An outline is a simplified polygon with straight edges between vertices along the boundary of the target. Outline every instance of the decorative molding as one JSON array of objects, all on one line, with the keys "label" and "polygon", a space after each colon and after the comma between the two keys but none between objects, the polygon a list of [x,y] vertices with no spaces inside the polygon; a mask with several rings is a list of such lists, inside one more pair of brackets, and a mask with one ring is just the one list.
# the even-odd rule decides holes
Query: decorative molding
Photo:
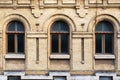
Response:
[{"label": "decorative molding", "polygon": [[41,32],[27,32],[27,37],[30,38],[35,38],[46,39],[47,37],[47,33]]},{"label": "decorative molding", "polygon": [[[42,12],[41,8],[42,10],[43,8],[47,7],[45,8],[50,7],[48,8],[52,7],[51,8],[53,7],[58,8],[64,8],[64,7],[68,8],[75,7],[77,8],[82,5],[79,4],[80,0],[76,0],[70,1],[71,2],[64,0],[63,2],[62,0],[50,1],[48,0],[48,3],[47,0],[46,1],[42,0],[26,0],[28,1],[22,0],[24,1],[16,0],[5,0],[7,1],[1,0],[0,3],[0,8],[12,8],[10,7],[15,8],[23,8],[21,7],[32,8],[33,9],[33,6],[35,10],[36,8],[35,12],[34,9],[32,12],[35,16],[36,17],[40,17],[37,15],[40,15]],[[117,1],[111,0],[100,0],[103,2],[99,2],[99,0],[97,6],[100,7],[104,8],[105,7],[118,7],[119,9],[120,5],[120,1],[118,0]],[[95,7],[94,8],[96,7],[96,0],[95,0],[91,2],[90,0],[82,0],[85,2],[83,4],[85,8]],[[39,8],[40,10],[39,9],[40,13],[39,11],[40,14],[38,14],[36,12]]]},{"label": "decorative molding", "polygon": [[95,59],[102,59],[100,60],[107,59],[115,59],[115,55],[95,55],[95,57],[94,55]]},{"label": "decorative molding", "polygon": [[41,75],[29,75],[21,76],[21,79],[26,79],[24,80],[28,79],[26,80],[30,79],[34,80],[35,79],[40,79],[44,80],[42,79],[49,80],[53,80],[53,77],[56,76],[66,76],[67,80],[69,80],[70,74],[69,72],[59,72],[55,71],[57,72],[49,72],[49,76]]},{"label": "decorative molding", "polygon": [[6,76],[21,76],[25,75],[25,72],[23,71],[5,71],[4,74]]},{"label": "decorative molding", "polygon": [[51,56],[50,54],[50,59],[62,59],[60,60],[66,59],[70,59],[70,55],[63,55],[65,54],[61,55],[57,54],[56,56],[56,54],[52,54]]},{"label": "decorative molding", "polygon": [[18,0],[5,0],[7,1],[1,0],[0,3],[0,8],[11,8],[15,9],[20,8],[30,8],[31,6],[31,0],[28,0],[29,2],[30,3],[23,1],[18,2],[20,1]]},{"label": "decorative molding", "polygon": [[25,73],[27,75],[39,75],[37,74],[41,75],[45,75],[49,73],[48,72],[47,70],[27,70],[26,68]]},{"label": "decorative molding", "polygon": [[73,38],[93,38],[93,33],[89,32],[73,32],[72,35]]},{"label": "decorative molding", "polygon": [[78,14],[80,18],[84,18],[88,13],[88,11],[84,9],[81,9],[77,8],[77,14]]},{"label": "decorative molding", "polygon": [[[117,7],[118,9],[120,6],[120,4],[117,0],[116,2],[112,2],[109,0],[102,0],[102,2],[100,4],[98,1],[97,6],[97,7],[104,8],[110,7],[115,8]],[[90,0],[85,0],[85,8],[91,8],[89,7],[96,8],[96,0],[94,0],[95,2],[94,3],[90,3]]]},{"label": "decorative molding", "polygon": [[11,73],[13,72],[5,72],[3,73],[7,75],[0,75],[0,80],[7,80],[7,76],[21,76],[21,79],[28,80],[28,79],[33,80],[37,79],[38,80],[38,79],[53,80],[54,77],[56,76],[60,77],[58,76],[64,76],[68,79],[66,80],[99,80],[99,77],[102,76],[112,76],[113,78],[113,80],[119,80],[120,78],[120,76],[119,76],[114,72],[109,71],[105,72],[107,71],[102,71],[96,72],[88,70],[84,71],[85,70],[82,71],[78,71],[74,70],[70,72],[68,71],[69,72],[61,71],[62,72],[56,71],[52,71],[48,73],[46,74],[48,75],[43,74],[45,75],[39,74],[41,75],[31,75],[33,74],[29,75],[25,75],[25,73],[23,72],[16,72],[18,71]]},{"label": "decorative molding", "polygon": [[34,9],[33,7],[32,12],[32,13],[35,18],[39,18],[40,17],[40,13],[38,8],[36,9],[37,8]]},{"label": "decorative molding", "polygon": [[94,70],[71,70],[70,73],[72,75],[93,75],[95,73]]},{"label": "decorative molding", "polygon": [[4,5],[2,4],[7,5],[13,4],[13,1],[11,0],[0,0],[0,6],[1,4]]},{"label": "decorative molding", "polygon": [[17,3],[17,4],[22,5],[30,5],[31,4],[31,0],[18,0]]},{"label": "decorative molding", "polygon": [[5,55],[5,59],[25,59],[25,54],[20,53],[22,54],[16,54],[14,53],[12,54],[9,53]]},{"label": "decorative molding", "polygon": [[21,76],[21,79],[27,80],[25,79],[29,80],[28,79],[32,80],[30,79],[34,80],[38,79],[37,80],[39,79],[40,80],[45,80],[43,79],[47,80],[51,80],[54,79],[50,76],[46,76],[40,75],[41,76],[35,75],[31,75],[27,76]]},{"label": "decorative molding", "polygon": [[83,8],[80,7],[80,0],[76,0],[76,12],[80,18],[84,18],[88,13],[88,11]]},{"label": "decorative molding", "polygon": [[32,0],[32,8],[31,6],[33,16],[36,18],[39,18],[40,16],[40,12],[39,5],[39,1],[37,0]]}]

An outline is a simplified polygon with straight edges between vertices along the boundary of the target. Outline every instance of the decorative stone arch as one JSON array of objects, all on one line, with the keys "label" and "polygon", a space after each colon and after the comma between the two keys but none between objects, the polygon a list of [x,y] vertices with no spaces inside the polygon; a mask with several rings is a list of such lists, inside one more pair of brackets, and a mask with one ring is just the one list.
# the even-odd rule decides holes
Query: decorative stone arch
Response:
[{"label": "decorative stone arch", "polygon": [[[3,44],[4,42],[3,47],[3,54],[6,54],[6,44],[7,46],[6,39],[7,41],[6,37],[7,39],[6,35],[6,31],[8,27],[8,24],[12,21],[16,21],[14,20],[19,21],[24,25],[25,31],[25,42],[26,42],[26,36],[26,32],[31,30],[31,28],[28,20],[23,16],[19,14],[12,14],[5,16],[5,17],[1,22],[3,23],[0,25],[4,26],[2,28],[3,34],[2,32],[3,36]],[[25,44],[25,54],[26,52],[26,47],[27,43],[26,43]]]},{"label": "decorative stone arch", "polygon": [[49,33],[50,29],[52,25],[55,21],[61,20],[67,23],[69,27],[70,31],[70,32],[75,31],[76,31],[76,27],[73,20],[69,17],[67,15],[61,14],[57,14],[55,15],[54,15],[47,19],[46,21],[43,25],[43,26],[42,30]]},{"label": "decorative stone arch", "polygon": [[[117,57],[117,46],[118,48],[117,42],[118,42],[116,38],[117,32],[119,32],[119,28],[120,24],[118,20],[113,16],[108,14],[100,14],[102,15],[98,15],[96,18],[96,19],[95,21],[95,16],[93,17],[88,25],[88,27],[87,31],[89,32],[93,32],[93,43],[94,41],[93,45],[95,45],[95,28],[98,23],[102,21],[106,21],[110,22],[113,26],[114,32],[114,43],[113,41],[114,45],[113,51],[114,50],[113,52],[115,56],[116,55]],[[95,55],[95,46],[93,46],[93,51]]]},{"label": "decorative stone arch", "polygon": [[94,32],[95,30],[96,24],[100,23],[99,22],[104,20],[110,22],[113,26],[114,32],[119,32],[120,29],[119,28],[120,24],[119,26],[119,22],[114,16],[107,14],[100,14],[102,15],[98,15],[96,18],[96,19],[95,21],[95,17],[91,19],[90,23],[89,23],[87,31],[90,32]]},{"label": "decorative stone arch", "polygon": [[49,32],[47,33],[48,35],[48,61],[51,61],[49,59],[51,51],[50,45],[51,47],[51,43],[50,40],[51,42],[50,38],[51,40],[50,35],[50,31],[53,24],[55,22],[60,20],[66,22],[68,25],[70,34],[69,35],[69,55],[73,54],[72,53],[71,49],[72,47],[72,43],[71,45],[72,41],[72,36],[71,38],[72,33],[70,32],[75,31],[76,31],[76,27],[72,19],[69,17],[63,14],[57,14],[52,16],[47,20],[46,21],[43,26],[42,30],[45,32]]},{"label": "decorative stone arch", "polygon": [[3,25],[2,23],[3,27],[3,32],[5,32],[8,24],[12,21],[16,21],[14,20],[19,21],[24,25],[25,31],[30,31],[31,29],[29,22],[25,17],[19,14],[12,14],[7,16],[6,16],[4,20],[3,21]]}]

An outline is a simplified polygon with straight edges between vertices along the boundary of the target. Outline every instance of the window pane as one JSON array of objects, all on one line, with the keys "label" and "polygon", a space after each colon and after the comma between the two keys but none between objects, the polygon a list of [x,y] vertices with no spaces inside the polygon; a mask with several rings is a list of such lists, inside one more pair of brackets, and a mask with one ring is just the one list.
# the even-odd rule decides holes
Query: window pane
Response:
[{"label": "window pane", "polygon": [[20,22],[15,23],[17,24],[17,31],[24,31],[24,27],[22,23]]},{"label": "window pane", "polygon": [[60,31],[58,32],[67,31],[68,33],[69,29],[68,31],[68,26],[65,22],[61,21],[56,21],[53,26],[52,29],[52,31]]},{"label": "window pane", "polygon": [[102,35],[98,34],[96,34],[96,53],[102,53]]},{"label": "window pane", "polygon": [[15,31],[15,22],[11,22],[9,26],[8,27],[8,31]]},{"label": "window pane", "polygon": [[54,77],[54,80],[66,80],[66,77]]},{"label": "window pane", "polygon": [[104,21],[103,24],[103,31],[112,31],[112,24],[106,21]]},{"label": "window pane", "polygon": [[8,80],[21,80],[20,77],[8,77]]},{"label": "window pane", "polygon": [[105,53],[112,53],[112,34],[106,34],[105,37]]},{"label": "window pane", "polygon": [[96,27],[96,31],[102,31],[102,24],[100,23],[98,23]]},{"label": "window pane", "polygon": [[52,31],[59,31],[60,30],[60,26],[58,21],[56,22],[55,22],[52,28]]},{"label": "window pane", "polygon": [[68,53],[68,35],[67,34],[63,34],[62,36],[61,34],[61,52],[64,53]]},{"label": "window pane", "polygon": [[64,31],[68,31],[66,32],[70,31],[68,29],[68,25],[64,22],[60,22],[60,27],[61,29],[59,30]]},{"label": "window pane", "polygon": [[102,21],[98,23],[96,29],[96,31],[100,31],[104,32],[107,31],[112,32],[113,31],[112,26],[112,24],[107,21]]},{"label": "window pane", "polygon": [[24,31],[24,27],[22,23],[17,21],[12,21],[8,27],[8,31]]},{"label": "window pane", "polygon": [[106,77],[100,77],[100,80],[113,80],[112,77],[108,77],[110,76]]},{"label": "window pane", "polygon": [[56,34],[52,34],[52,53],[58,53],[58,35]]},{"label": "window pane", "polygon": [[14,44],[15,46],[14,41],[14,34],[8,34],[8,52],[14,52]]},{"label": "window pane", "polygon": [[23,53],[24,51],[24,34],[18,34],[17,37],[17,46],[18,50],[17,48],[18,52],[19,53]]}]

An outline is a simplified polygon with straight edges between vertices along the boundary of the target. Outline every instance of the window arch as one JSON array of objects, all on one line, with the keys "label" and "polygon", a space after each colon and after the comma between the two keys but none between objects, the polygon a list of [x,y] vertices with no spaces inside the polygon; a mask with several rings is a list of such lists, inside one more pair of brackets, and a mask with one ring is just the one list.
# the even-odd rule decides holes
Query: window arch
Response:
[{"label": "window arch", "polygon": [[51,53],[54,53],[52,54],[57,53],[68,54],[69,52],[69,28],[68,24],[63,21],[58,21],[54,22],[51,28]]},{"label": "window arch", "polygon": [[6,30],[7,38],[7,53],[24,53],[24,39],[25,31],[24,26],[21,22],[17,21],[11,21],[8,25],[7,32]]},{"label": "window arch", "polygon": [[96,26],[95,30],[95,34],[96,48],[96,53],[105,54],[112,54],[114,50],[113,51],[114,48],[114,44],[113,46],[114,42],[114,31],[113,26],[110,22],[106,21],[103,21],[99,22]]}]

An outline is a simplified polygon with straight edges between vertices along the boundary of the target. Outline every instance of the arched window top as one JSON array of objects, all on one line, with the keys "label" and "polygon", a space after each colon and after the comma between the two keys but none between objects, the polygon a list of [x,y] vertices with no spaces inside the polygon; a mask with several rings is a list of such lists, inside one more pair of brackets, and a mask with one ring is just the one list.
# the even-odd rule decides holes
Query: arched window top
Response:
[{"label": "arched window top", "polygon": [[69,32],[69,29],[68,24],[63,21],[57,21],[53,24],[52,28],[52,32]]},{"label": "arched window top", "polygon": [[96,30],[94,31],[99,32],[113,32],[113,27],[111,23],[107,21],[102,21],[98,23],[96,27]]},{"label": "arched window top", "polygon": [[21,32],[25,31],[24,28],[24,26],[21,22],[17,21],[13,21],[9,23],[8,27],[8,31],[16,31],[14,32],[19,31],[23,31]]}]

